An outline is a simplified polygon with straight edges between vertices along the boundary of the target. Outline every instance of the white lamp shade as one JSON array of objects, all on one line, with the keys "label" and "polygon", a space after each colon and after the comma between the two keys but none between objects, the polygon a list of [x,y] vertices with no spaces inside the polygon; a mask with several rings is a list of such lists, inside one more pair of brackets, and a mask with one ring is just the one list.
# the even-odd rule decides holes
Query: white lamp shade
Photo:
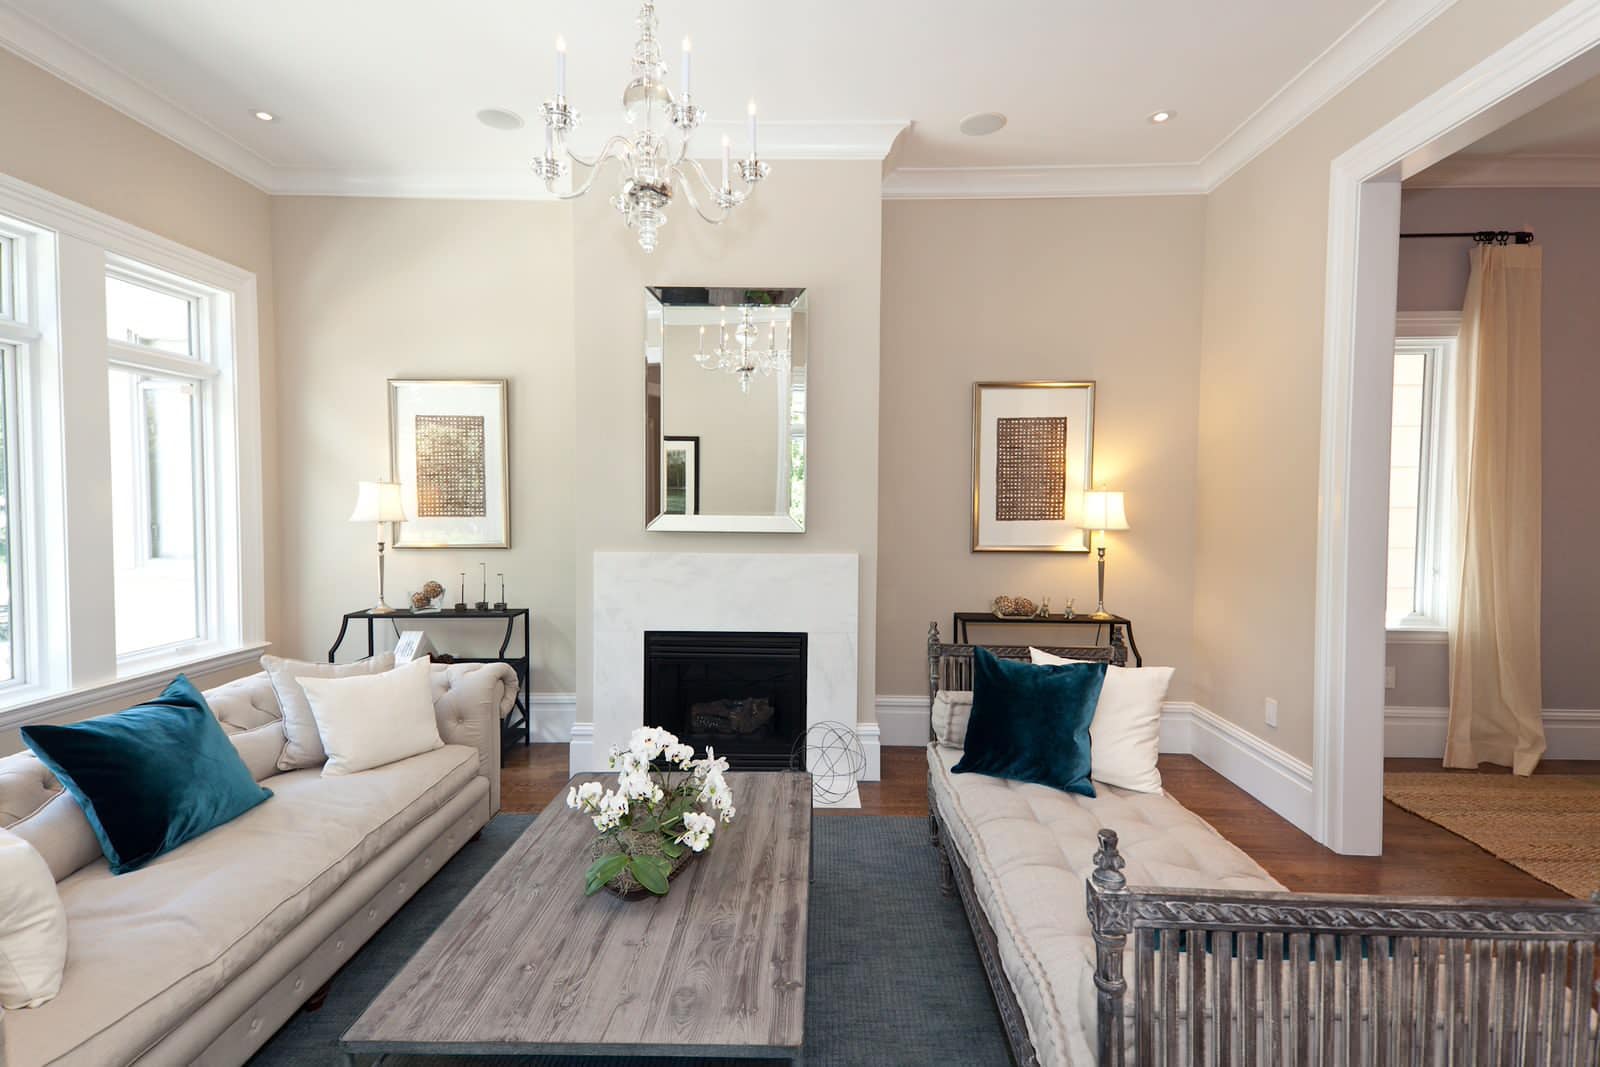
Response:
[{"label": "white lamp shade", "polygon": [[402,504],[401,488],[398,483],[385,481],[363,481],[358,483],[358,497],[349,521],[355,522],[378,523],[407,521]]},{"label": "white lamp shade", "polygon": [[1082,529],[1094,531],[1123,530],[1129,529],[1124,506],[1124,496],[1123,492],[1093,491],[1084,492]]}]

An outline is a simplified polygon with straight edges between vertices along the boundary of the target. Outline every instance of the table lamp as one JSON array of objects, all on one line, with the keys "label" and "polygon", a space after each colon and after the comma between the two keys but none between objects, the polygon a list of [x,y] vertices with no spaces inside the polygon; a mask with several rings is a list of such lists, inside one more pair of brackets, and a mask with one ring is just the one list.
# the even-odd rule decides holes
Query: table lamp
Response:
[{"label": "table lamp", "polygon": [[388,531],[386,524],[407,520],[402,505],[401,487],[398,483],[386,481],[360,481],[358,485],[358,498],[348,521],[376,523],[378,527],[379,598],[376,605],[369,609],[374,614],[387,614],[396,612],[384,601],[384,554]]},{"label": "table lamp", "polygon": [[1104,599],[1105,571],[1105,531],[1120,531],[1129,529],[1124,506],[1124,496],[1123,492],[1098,491],[1084,492],[1082,529],[1092,532],[1091,543],[1096,548],[1098,557],[1098,587],[1097,610],[1091,617],[1097,619],[1108,619],[1114,617],[1105,610]]}]

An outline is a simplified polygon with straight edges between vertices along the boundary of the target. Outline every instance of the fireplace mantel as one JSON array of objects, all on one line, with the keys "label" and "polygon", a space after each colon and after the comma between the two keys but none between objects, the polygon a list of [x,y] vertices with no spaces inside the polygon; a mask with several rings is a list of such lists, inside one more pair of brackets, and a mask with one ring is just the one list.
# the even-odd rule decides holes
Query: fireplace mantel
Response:
[{"label": "fireplace mantel", "polygon": [[807,726],[831,720],[854,727],[858,720],[859,559],[855,554],[781,553],[598,552],[594,554],[592,724],[576,723],[570,757],[572,773],[603,769],[610,746],[624,746],[631,731],[643,723],[645,631],[766,631],[807,633],[806,708]]}]

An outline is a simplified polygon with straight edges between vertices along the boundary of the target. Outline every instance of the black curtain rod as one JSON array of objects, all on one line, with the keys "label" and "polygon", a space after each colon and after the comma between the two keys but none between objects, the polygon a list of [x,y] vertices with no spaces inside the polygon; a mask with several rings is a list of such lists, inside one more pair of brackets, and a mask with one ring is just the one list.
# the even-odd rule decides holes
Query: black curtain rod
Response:
[{"label": "black curtain rod", "polygon": [[1411,238],[1470,238],[1481,244],[1498,244],[1502,245],[1513,243],[1520,245],[1532,244],[1535,235],[1530,231],[1481,230],[1482,231],[1402,233],[1400,237],[1404,239]]}]

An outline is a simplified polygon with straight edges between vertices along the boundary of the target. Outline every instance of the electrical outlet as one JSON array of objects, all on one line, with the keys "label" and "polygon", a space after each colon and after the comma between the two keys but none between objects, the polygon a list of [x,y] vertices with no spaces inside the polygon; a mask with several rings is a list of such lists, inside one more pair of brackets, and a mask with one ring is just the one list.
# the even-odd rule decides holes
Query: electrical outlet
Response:
[{"label": "electrical outlet", "polygon": [[1278,703],[1276,699],[1268,697],[1265,701],[1265,722],[1267,726],[1276,728],[1278,724]]},{"label": "electrical outlet", "polygon": [[1396,688],[1397,680],[1396,668],[1393,666],[1386,666],[1385,671],[1385,689],[1391,690]]}]

